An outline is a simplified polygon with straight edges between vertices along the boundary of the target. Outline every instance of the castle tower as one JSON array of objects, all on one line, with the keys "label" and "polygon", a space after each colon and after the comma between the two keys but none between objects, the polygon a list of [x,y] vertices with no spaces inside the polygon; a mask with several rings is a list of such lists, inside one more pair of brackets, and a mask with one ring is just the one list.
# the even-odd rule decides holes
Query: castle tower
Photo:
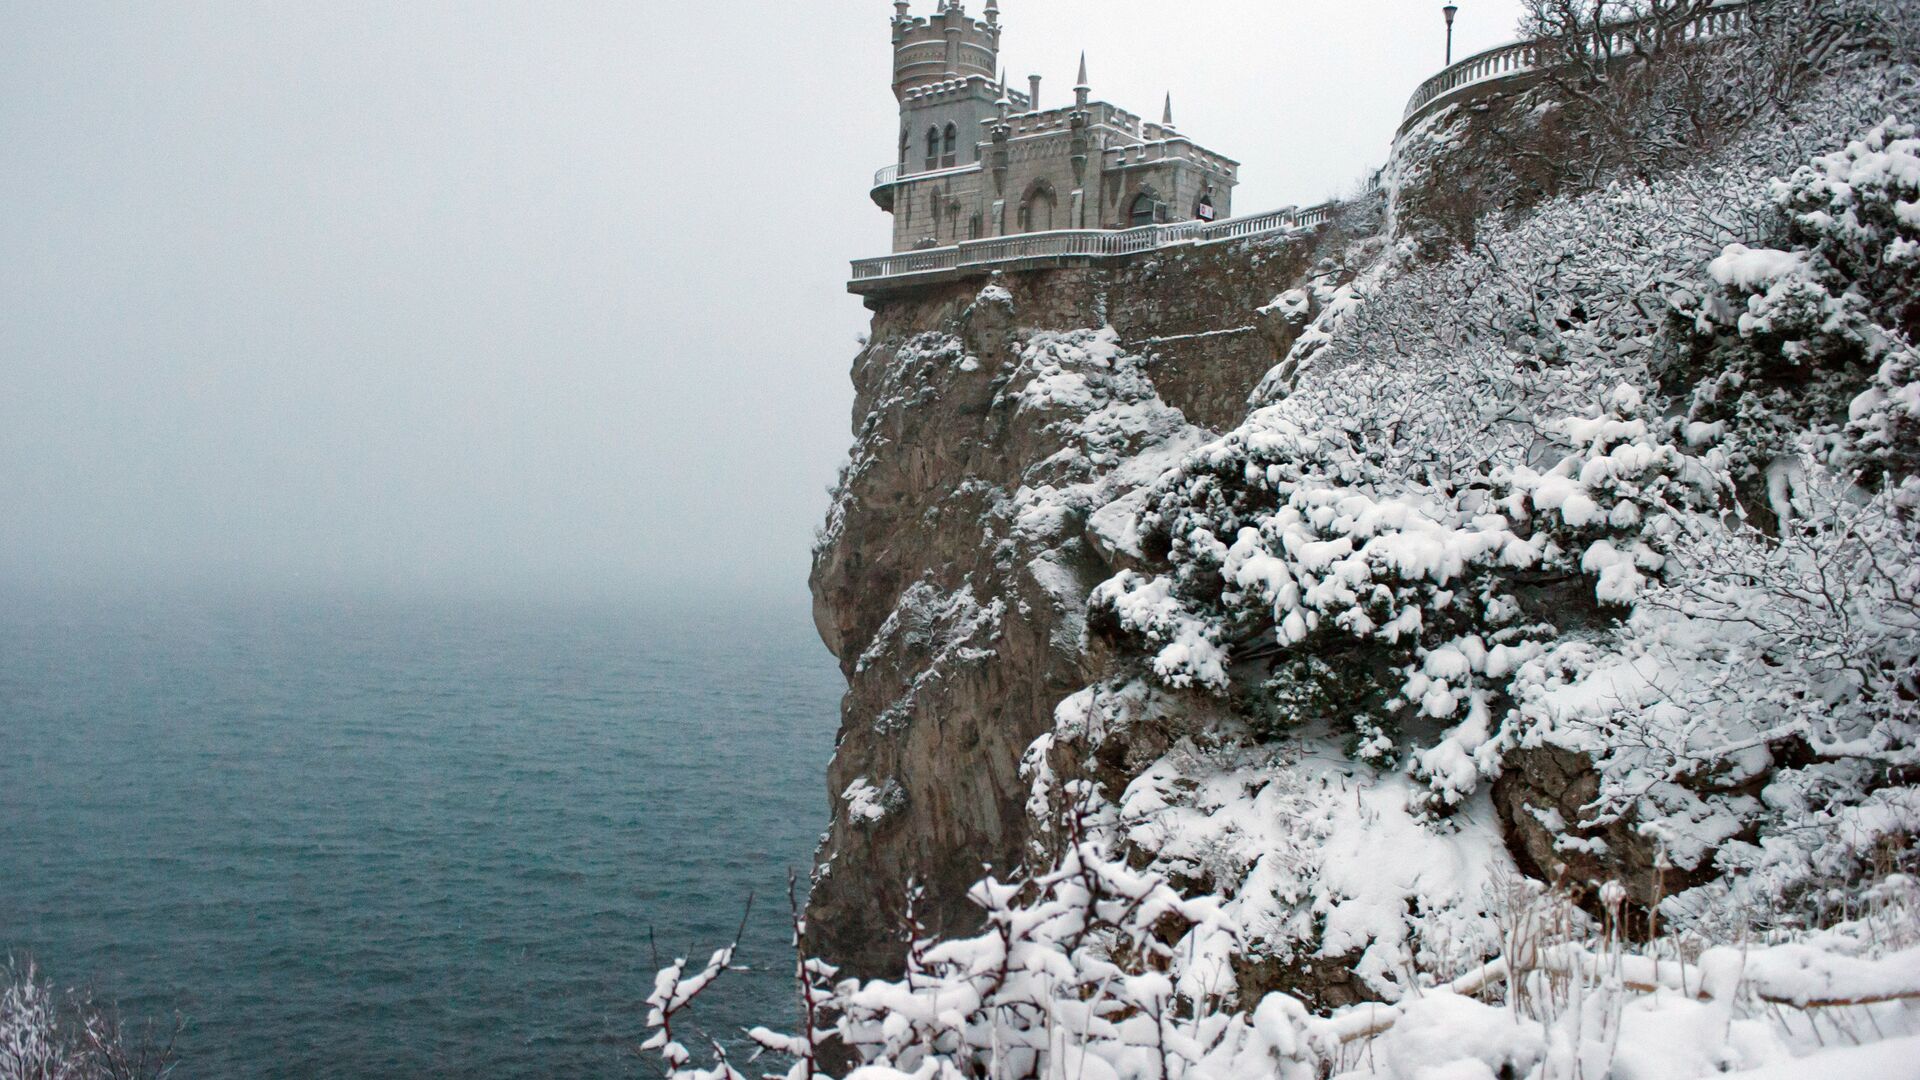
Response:
[{"label": "castle tower", "polygon": [[[988,127],[1005,114],[998,104],[1001,97],[998,62],[1001,32],[998,0],[987,0],[981,20],[969,16],[963,0],[939,0],[936,12],[931,17],[915,17],[913,0],[895,0],[891,34],[894,48],[894,92],[900,104],[901,122],[897,162],[901,176],[963,168],[981,161]],[[1012,99],[1013,108],[1024,111],[1028,102],[1017,93]]]}]

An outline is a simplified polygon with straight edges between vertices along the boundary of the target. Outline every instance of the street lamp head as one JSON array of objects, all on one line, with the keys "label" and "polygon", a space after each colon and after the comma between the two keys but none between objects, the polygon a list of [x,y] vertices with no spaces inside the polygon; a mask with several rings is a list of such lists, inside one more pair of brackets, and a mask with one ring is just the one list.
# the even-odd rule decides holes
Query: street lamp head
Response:
[{"label": "street lamp head", "polygon": [[1455,18],[1459,9],[1457,4],[1448,3],[1443,9],[1444,16],[1448,27],[1451,28],[1455,22]]}]

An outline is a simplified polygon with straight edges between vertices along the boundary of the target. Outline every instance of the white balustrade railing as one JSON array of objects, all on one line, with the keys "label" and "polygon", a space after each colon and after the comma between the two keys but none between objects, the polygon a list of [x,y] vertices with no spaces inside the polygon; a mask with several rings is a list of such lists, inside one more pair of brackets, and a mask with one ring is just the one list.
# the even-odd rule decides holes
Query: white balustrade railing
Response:
[{"label": "white balustrade railing", "polygon": [[[1550,63],[1554,55],[1551,45],[1531,41],[1502,45],[1465,58],[1431,77],[1416,90],[1404,112],[1402,134],[1419,118],[1437,109],[1439,105],[1478,86],[1539,71],[1544,63]],[[1766,0],[1723,0],[1716,7],[1677,30],[1683,41],[1697,41],[1739,32],[1747,26],[1750,7]],[[1642,24],[1630,23],[1592,34],[1595,45],[1616,51],[1626,48]]]},{"label": "white balustrade railing", "polygon": [[876,172],[873,185],[875,189],[899,183],[905,180],[918,181],[928,179],[936,179],[981,171],[983,167],[979,161],[964,164],[923,170],[918,172],[906,172],[905,167],[899,163],[885,167]]},{"label": "white balustrade railing", "polygon": [[1527,42],[1500,46],[1469,57],[1447,68],[1421,85],[1408,104],[1404,118],[1407,122],[1444,96],[1487,82],[1537,70],[1540,46]]},{"label": "white balustrade railing", "polygon": [[1118,230],[1063,230],[992,238],[856,261],[852,265],[854,282],[861,282],[988,266],[1030,259],[1064,257],[1109,257],[1135,254],[1181,244],[1204,244],[1309,228],[1330,220],[1338,204],[1328,203],[1303,210],[1289,209],[1209,223],[1193,221]]}]

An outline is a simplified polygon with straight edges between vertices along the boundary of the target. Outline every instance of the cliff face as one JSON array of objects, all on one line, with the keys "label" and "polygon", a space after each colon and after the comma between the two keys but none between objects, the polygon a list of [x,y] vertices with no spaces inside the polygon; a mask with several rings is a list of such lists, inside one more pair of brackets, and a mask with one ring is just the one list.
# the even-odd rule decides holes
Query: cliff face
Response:
[{"label": "cliff face", "polygon": [[877,302],[870,342],[854,363],[856,443],[816,553],[812,582],[818,629],[848,678],[839,743],[828,777],[834,818],[819,853],[809,924],[814,949],[859,974],[886,973],[899,967],[910,881],[922,887],[913,918],[930,933],[968,929],[977,919],[965,893],[988,864],[1004,871],[1020,864],[1031,820],[1019,762],[1034,739],[1051,728],[1057,703],[1102,674],[1084,639],[1085,599],[1096,585],[1133,562],[1131,520],[1148,485],[1181,455],[1244,416],[1247,397],[1304,325],[1312,299],[1296,291],[1318,255],[1313,237],[1304,236],[1166,252],[1096,267],[1043,271],[932,287]]}]

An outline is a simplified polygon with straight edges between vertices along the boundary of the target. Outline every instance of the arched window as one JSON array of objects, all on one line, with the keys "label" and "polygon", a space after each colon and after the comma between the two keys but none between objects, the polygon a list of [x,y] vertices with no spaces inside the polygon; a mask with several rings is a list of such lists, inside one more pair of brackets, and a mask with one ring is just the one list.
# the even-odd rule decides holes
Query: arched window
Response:
[{"label": "arched window", "polygon": [[1019,232],[1036,232],[1049,231],[1055,228],[1055,212],[1057,201],[1053,187],[1044,180],[1035,183],[1021,202],[1017,214]]},{"label": "arched window", "polygon": [[958,130],[956,124],[948,123],[945,128],[943,140],[944,150],[942,161],[943,167],[954,167],[957,163]]},{"label": "arched window", "polygon": [[1134,227],[1149,225],[1155,223],[1158,202],[1150,192],[1141,192],[1132,203],[1129,215],[1129,224]]},{"label": "arched window", "polygon": [[906,164],[910,150],[911,140],[910,133],[903,127],[900,133],[898,156],[898,161],[902,166]]},{"label": "arched window", "polygon": [[941,144],[941,136],[938,127],[930,127],[927,132],[926,139],[926,155],[925,168],[930,170],[938,167]]}]

